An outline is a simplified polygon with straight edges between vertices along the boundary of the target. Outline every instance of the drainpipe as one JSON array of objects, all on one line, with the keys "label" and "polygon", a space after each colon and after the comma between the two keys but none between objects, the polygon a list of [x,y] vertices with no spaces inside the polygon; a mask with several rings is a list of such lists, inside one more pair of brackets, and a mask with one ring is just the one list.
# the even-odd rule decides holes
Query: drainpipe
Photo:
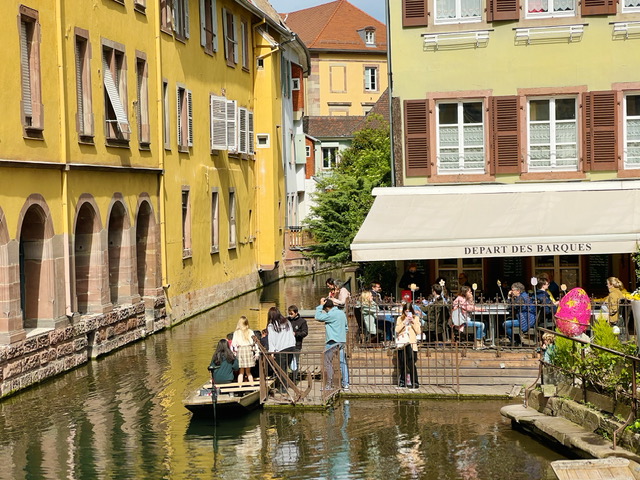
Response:
[{"label": "drainpipe", "polygon": [[[68,117],[67,113],[66,88],[64,70],[64,50],[63,43],[66,37],[63,30],[62,13],[62,0],[56,0],[56,26],[59,33],[57,45],[58,67],[58,79],[60,87],[59,97],[60,105],[60,114],[61,118],[59,124],[60,152],[60,159],[61,163],[68,163],[68,152],[67,125]],[[70,238],[71,232],[70,217],[68,209],[68,166],[64,167],[61,172],[61,191],[63,226],[63,241],[65,292],[65,314],[70,318],[73,314],[72,291],[71,257],[70,252],[71,245]]]},{"label": "drainpipe", "polygon": [[157,142],[159,165],[160,171],[158,185],[158,207],[160,219],[160,240],[161,262],[161,284],[168,303],[168,290],[169,286],[168,277],[166,236],[166,211],[164,202],[166,185],[165,186],[164,163],[165,158],[164,141],[164,108],[163,99],[164,93],[162,79],[161,44],[160,15],[156,15],[154,20],[156,36],[155,40],[156,54],[156,82],[158,90],[157,103],[157,118],[158,122],[157,137]]},{"label": "drainpipe", "polygon": [[386,18],[387,50],[388,76],[389,104],[389,115],[390,137],[390,152],[391,184],[392,188],[396,186],[396,177],[394,151],[394,140],[393,101],[393,78],[392,69],[391,46],[390,12],[390,0],[385,0],[386,8],[385,14]]}]

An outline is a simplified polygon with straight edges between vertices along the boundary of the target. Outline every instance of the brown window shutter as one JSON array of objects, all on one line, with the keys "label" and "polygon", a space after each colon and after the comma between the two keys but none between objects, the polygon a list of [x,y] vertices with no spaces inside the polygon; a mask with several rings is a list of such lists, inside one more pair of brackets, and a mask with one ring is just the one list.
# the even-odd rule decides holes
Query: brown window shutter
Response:
[{"label": "brown window shutter", "polygon": [[520,14],[520,4],[519,0],[488,0],[487,7],[487,21],[496,21],[519,20]]},{"label": "brown window shutter", "polygon": [[403,27],[426,26],[428,25],[428,21],[427,0],[403,0],[402,5]]},{"label": "brown window shutter", "polygon": [[617,12],[617,0],[582,0],[581,14],[584,16],[599,15],[615,15]]},{"label": "brown window shutter", "polygon": [[407,176],[430,176],[429,148],[428,111],[428,100],[405,100],[404,105],[405,133],[405,146],[406,172]]},{"label": "brown window shutter", "polygon": [[617,96],[615,91],[601,91],[599,92],[590,92],[583,94],[583,148],[584,156],[583,169],[595,171],[616,170],[618,157],[617,138],[618,116]]},{"label": "brown window shutter", "polygon": [[516,96],[501,96],[490,98],[490,119],[491,123],[490,127],[492,143],[491,146],[491,163],[490,174],[497,174],[520,173],[520,97]]}]

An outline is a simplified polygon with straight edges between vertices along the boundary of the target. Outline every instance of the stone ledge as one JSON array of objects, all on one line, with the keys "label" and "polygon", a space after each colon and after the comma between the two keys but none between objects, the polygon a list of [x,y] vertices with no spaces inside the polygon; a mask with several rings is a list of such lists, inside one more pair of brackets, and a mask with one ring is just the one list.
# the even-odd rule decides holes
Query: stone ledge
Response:
[{"label": "stone ledge", "polygon": [[[619,446],[614,451],[612,442],[584,427],[568,420],[561,416],[550,416],[540,412],[533,408],[520,405],[509,405],[501,408],[501,414],[511,420],[525,430],[537,436],[547,439],[551,439],[569,449],[577,455],[584,458],[597,458],[622,457],[640,463],[640,456]],[[576,404],[576,408],[587,408]]]}]

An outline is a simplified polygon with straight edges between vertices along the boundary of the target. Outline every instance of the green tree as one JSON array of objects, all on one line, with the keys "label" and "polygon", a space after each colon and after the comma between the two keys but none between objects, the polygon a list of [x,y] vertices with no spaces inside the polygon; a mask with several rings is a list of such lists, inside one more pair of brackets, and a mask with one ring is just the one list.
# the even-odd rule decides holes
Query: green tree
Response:
[{"label": "green tree", "polygon": [[351,257],[350,244],[361,226],[373,202],[372,189],[379,186],[389,186],[391,181],[390,168],[390,140],[388,123],[379,115],[369,115],[366,120],[364,128],[356,133],[351,146],[342,153],[339,165],[333,170],[320,178],[314,198],[315,204],[308,219],[305,223],[317,243],[311,248],[310,255],[329,262],[342,263],[350,261]]}]

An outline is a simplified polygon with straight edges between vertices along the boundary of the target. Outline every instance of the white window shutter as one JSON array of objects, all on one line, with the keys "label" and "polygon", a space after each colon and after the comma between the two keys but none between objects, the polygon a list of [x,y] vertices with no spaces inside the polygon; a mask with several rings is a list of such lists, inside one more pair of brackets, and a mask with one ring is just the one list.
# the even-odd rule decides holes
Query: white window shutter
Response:
[{"label": "white window shutter", "polygon": [[223,7],[222,12],[223,37],[224,49],[225,59],[229,59],[229,53],[228,48],[229,44],[228,39],[227,13],[227,10]]},{"label": "white window shutter", "polygon": [[238,54],[239,46],[237,28],[237,23],[235,15],[233,17],[233,39],[234,41],[233,60],[235,64],[238,64]]},{"label": "white window shutter", "polygon": [[227,102],[225,97],[218,97],[211,95],[210,98],[211,124],[211,150],[227,150],[227,145],[226,116]]},{"label": "white window shutter", "polygon": [[206,23],[205,4],[205,0],[199,0],[200,14],[200,34],[201,46],[206,46]]},{"label": "white window shutter", "polygon": [[239,153],[247,153],[247,110],[244,108],[238,108],[239,118]]},{"label": "white window shutter", "polygon": [[110,102],[115,113],[118,127],[122,133],[130,133],[128,118],[124,109],[116,86],[112,74],[103,52],[103,74],[104,84]]},{"label": "white window shutter", "polygon": [[190,90],[186,90],[187,108],[188,121],[187,125],[188,133],[188,146],[191,147],[193,146],[193,122],[192,99],[192,93]]},{"label": "white window shutter", "polygon": [[248,122],[247,137],[248,153],[252,155],[254,154],[254,115],[252,111],[248,111]]},{"label": "white window shutter", "polygon": [[182,142],[182,103],[181,88],[177,86],[177,142],[179,147],[183,145]]},{"label": "white window shutter", "polygon": [[185,23],[184,27],[185,37],[188,38],[190,37],[190,29],[189,8],[189,0],[184,0],[184,21]]},{"label": "white window shutter", "polygon": [[213,39],[212,43],[214,53],[218,51],[218,33],[217,10],[217,0],[211,0],[211,11],[212,25]]},{"label": "white window shutter", "polygon": [[227,150],[231,152],[237,152],[237,108],[236,106],[237,102],[233,100],[227,100]]}]

